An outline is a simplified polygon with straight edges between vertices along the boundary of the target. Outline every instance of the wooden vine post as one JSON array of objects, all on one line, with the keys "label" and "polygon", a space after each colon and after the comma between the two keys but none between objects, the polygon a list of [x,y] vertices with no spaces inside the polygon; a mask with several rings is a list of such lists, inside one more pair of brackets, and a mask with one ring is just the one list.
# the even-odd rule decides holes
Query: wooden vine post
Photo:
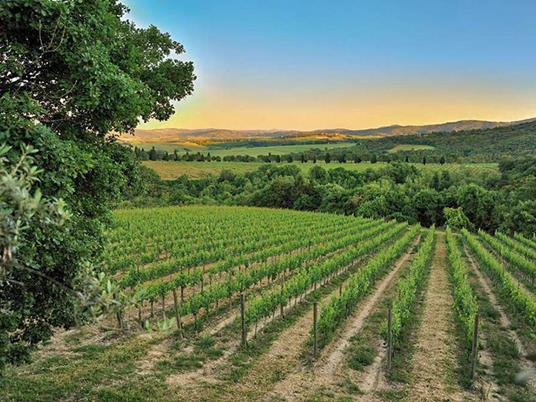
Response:
[{"label": "wooden vine post", "polygon": [[473,335],[472,343],[471,358],[471,379],[474,379],[477,364],[478,356],[478,336],[479,318],[479,314],[477,313],[475,317]]},{"label": "wooden vine post", "polygon": [[283,282],[281,282],[280,286],[281,286],[280,290],[281,296],[280,310],[280,314],[281,318],[284,318],[284,307],[283,302],[284,304],[283,289]]},{"label": "wooden vine post", "polygon": [[240,306],[241,328],[241,344],[243,348],[247,348],[247,336],[245,318],[245,300],[244,295],[241,291],[240,296]]},{"label": "wooden vine post", "polygon": [[173,288],[173,296],[174,304],[175,316],[179,333],[180,338],[184,337],[183,336],[182,330],[182,326],[180,314],[180,308],[179,306],[177,292],[175,288]]},{"label": "wooden vine post", "polygon": [[315,301],[313,304],[313,360],[316,360],[317,356],[317,325],[318,307],[318,303]]},{"label": "wooden vine post", "polygon": [[387,324],[387,367],[389,371],[391,369],[392,359],[392,308],[391,305],[388,309]]},{"label": "wooden vine post", "polygon": [[166,320],[165,307],[165,297],[163,292],[161,295],[161,300],[162,316],[164,321]]}]

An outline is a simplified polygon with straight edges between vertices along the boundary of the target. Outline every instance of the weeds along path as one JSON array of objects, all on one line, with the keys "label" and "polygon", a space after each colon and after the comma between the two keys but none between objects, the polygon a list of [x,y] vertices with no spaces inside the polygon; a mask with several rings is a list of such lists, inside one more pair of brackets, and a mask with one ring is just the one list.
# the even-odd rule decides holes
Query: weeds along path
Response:
[{"label": "weeds along path", "polygon": [[376,284],[373,291],[358,304],[335,338],[321,353],[315,364],[311,368],[300,365],[283,380],[277,383],[273,389],[273,398],[289,396],[293,399],[302,399],[305,395],[315,391],[319,387],[324,387],[338,383],[343,375],[343,363],[346,356],[345,352],[349,345],[352,337],[361,331],[367,318],[380,302],[386,290],[394,281],[404,266],[408,264],[412,257],[415,248],[419,243],[422,236],[418,235],[413,242],[408,251],[397,260],[387,275]]},{"label": "weeds along path", "polygon": [[[520,360],[520,365],[523,370],[534,370],[535,366],[531,361],[526,358],[527,354],[527,349],[514,329],[512,323],[499,302],[493,290],[493,286],[490,280],[481,271],[477,263],[467,248],[465,248],[465,252],[470,262],[472,270],[475,274],[481,287],[483,288],[485,293],[491,304],[497,312],[499,316],[499,323],[502,329],[508,331],[509,338],[513,341],[521,357]],[[531,380],[528,384],[530,388],[533,392],[536,392],[536,378],[533,376]],[[485,362],[486,360],[493,361],[491,356],[484,355]],[[485,334],[481,334],[484,338],[485,341]]]},{"label": "weeds along path", "polygon": [[413,400],[424,401],[465,401],[473,399],[471,395],[463,391],[455,382],[455,372],[457,364],[457,350],[456,329],[453,305],[451,284],[449,280],[446,252],[445,234],[437,231],[436,244],[427,288],[425,292],[424,305],[421,322],[416,334],[416,348],[413,356],[412,379],[409,392]]}]

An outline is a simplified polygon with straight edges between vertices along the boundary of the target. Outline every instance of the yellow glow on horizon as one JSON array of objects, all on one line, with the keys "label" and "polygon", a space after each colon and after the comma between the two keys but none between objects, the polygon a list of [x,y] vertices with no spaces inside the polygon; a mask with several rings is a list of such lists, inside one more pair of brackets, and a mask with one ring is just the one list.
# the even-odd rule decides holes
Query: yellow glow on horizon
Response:
[{"label": "yellow glow on horizon", "polygon": [[441,90],[426,88],[408,90],[404,89],[385,89],[374,92],[369,90],[371,94],[334,91],[319,92],[314,95],[301,93],[294,96],[287,94],[283,96],[265,96],[240,93],[228,96],[221,93],[197,94],[179,104],[174,115],[168,121],[162,122],[153,121],[143,124],[138,128],[193,128],[252,129],[286,129],[307,130],[331,128],[364,129],[394,124],[407,125],[416,125],[440,123],[461,120],[474,120],[508,121],[519,120],[536,116],[536,96],[521,96],[510,91],[492,94],[481,91],[447,88]]}]

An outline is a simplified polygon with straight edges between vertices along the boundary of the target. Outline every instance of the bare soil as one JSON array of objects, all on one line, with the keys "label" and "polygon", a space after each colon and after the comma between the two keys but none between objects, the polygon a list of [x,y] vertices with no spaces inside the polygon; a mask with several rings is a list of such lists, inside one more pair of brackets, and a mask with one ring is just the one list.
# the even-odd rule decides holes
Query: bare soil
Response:
[{"label": "bare soil", "polygon": [[444,233],[437,232],[436,246],[425,296],[422,320],[416,336],[417,343],[413,359],[410,393],[412,400],[419,401],[462,401],[475,400],[474,396],[462,390],[453,379],[455,369],[457,365],[456,350],[456,328],[454,318],[452,292],[447,270],[446,247]]}]

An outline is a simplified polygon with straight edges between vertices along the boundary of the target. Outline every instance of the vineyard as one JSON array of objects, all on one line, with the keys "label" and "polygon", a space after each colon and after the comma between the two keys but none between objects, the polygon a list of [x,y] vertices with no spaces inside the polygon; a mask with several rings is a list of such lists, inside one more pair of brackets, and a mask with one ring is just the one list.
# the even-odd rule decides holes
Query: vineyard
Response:
[{"label": "vineyard", "polygon": [[9,400],[25,400],[36,389],[56,389],[49,399],[172,400],[327,400],[348,398],[356,400],[425,400],[535,400],[532,355],[536,344],[536,242],[534,238],[436,228],[397,222],[320,213],[243,207],[193,206],[116,210],[100,278],[109,306],[98,324],[58,334],[57,339],[32,365],[8,372],[3,382]]}]

